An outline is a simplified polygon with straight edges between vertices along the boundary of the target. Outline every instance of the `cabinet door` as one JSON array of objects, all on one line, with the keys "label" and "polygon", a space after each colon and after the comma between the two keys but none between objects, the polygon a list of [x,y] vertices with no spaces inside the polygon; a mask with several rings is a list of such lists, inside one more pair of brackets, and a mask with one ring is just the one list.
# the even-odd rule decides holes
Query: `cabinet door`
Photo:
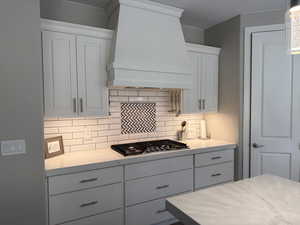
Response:
[{"label": "cabinet door", "polygon": [[199,65],[201,62],[198,53],[190,51],[188,54],[190,61],[190,65],[192,68],[192,77],[193,83],[192,81],[193,86],[189,89],[185,89],[183,90],[182,103],[182,107],[183,113],[198,113],[201,111],[200,108],[200,86]]},{"label": "cabinet door", "polygon": [[109,57],[110,41],[106,40],[81,36],[77,36],[77,58],[78,80],[78,85],[79,115],[84,116],[100,116],[107,115],[108,111],[108,90],[106,86],[107,80],[106,65]]},{"label": "cabinet door", "polygon": [[200,91],[201,89],[202,108],[204,112],[217,112],[218,110],[218,64],[219,60],[217,55],[213,55],[207,54],[200,56],[203,58],[200,60],[202,63],[202,68],[198,68],[201,72],[200,76],[201,78],[200,84],[201,86]]},{"label": "cabinet door", "polygon": [[47,31],[42,31],[43,47],[44,92],[44,109],[46,117],[55,117],[59,116],[68,117],[72,117],[77,115],[77,109],[76,105],[77,97],[77,86],[76,63],[76,55],[75,36],[67,34]]}]

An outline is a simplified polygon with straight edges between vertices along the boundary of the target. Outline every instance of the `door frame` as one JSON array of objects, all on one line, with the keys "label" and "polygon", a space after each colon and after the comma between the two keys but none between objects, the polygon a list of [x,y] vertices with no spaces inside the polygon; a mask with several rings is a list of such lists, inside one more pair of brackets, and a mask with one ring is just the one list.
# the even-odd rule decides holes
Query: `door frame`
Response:
[{"label": "door frame", "polygon": [[251,77],[252,59],[251,61],[252,53],[252,36],[254,33],[263,32],[279,31],[284,30],[285,27],[284,24],[274,24],[274,25],[246,27],[244,33],[244,90],[243,119],[243,179],[250,178],[250,159],[251,129],[251,81]]}]

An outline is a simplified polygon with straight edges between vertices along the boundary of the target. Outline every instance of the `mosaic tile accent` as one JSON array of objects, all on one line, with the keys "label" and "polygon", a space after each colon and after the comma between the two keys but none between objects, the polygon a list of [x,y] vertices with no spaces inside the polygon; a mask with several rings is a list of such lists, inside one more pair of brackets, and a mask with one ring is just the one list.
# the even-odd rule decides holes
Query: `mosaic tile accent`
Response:
[{"label": "mosaic tile accent", "polygon": [[156,131],[156,104],[154,103],[122,103],[121,106],[121,134],[125,134],[146,133],[151,133]]}]

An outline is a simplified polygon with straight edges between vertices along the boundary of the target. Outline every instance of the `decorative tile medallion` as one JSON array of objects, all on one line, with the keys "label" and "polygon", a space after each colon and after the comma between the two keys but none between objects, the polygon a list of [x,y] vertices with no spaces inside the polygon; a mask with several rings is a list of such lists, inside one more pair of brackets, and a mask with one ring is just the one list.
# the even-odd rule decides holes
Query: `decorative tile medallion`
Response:
[{"label": "decorative tile medallion", "polygon": [[124,134],[145,133],[151,133],[156,131],[156,104],[154,103],[121,103],[121,133]]}]

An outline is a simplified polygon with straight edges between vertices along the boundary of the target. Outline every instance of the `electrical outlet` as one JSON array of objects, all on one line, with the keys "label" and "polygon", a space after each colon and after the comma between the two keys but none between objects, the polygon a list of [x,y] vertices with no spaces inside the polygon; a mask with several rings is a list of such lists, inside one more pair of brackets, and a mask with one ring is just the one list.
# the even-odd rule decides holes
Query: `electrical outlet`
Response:
[{"label": "electrical outlet", "polygon": [[1,144],[1,152],[2,156],[7,156],[21,154],[25,154],[26,152],[26,145],[25,140],[10,140],[8,141],[2,141]]}]

